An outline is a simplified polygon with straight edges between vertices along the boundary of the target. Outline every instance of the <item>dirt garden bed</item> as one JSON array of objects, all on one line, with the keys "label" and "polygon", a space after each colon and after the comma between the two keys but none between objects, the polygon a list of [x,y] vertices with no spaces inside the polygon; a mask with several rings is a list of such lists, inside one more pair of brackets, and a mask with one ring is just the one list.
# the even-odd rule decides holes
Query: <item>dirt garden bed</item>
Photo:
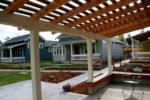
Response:
[{"label": "dirt garden bed", "polygon": [[55,83],[59,83],[72,78],[79,75],[84,74],[80,72],[48,72],[50,73],[42,74],[41,76],[41,80],[46,82]]}]

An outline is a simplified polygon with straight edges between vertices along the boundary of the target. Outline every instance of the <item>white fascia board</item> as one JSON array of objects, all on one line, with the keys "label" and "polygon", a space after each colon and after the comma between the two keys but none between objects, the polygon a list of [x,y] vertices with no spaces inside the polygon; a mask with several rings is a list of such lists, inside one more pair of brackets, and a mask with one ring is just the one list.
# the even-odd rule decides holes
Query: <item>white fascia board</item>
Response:
[{"label": "white fascia board", "polygon": [[10,14],[3,11],[0,11],[0,24],[12,25],[13,26],[22,28],[28,30],[36,30],[34,29],[41,31],[39,32],[49,31],[63,33],[79,36],[83,37],[84,38],[89,38],[99,40],[108,40],[111,38],[102,35],[96,34],[93,33],[80,30],[71,28],[69,27],[53,24],[53,23],[40,20],[37,20],[32,18],[19,15],[14,14]]}]

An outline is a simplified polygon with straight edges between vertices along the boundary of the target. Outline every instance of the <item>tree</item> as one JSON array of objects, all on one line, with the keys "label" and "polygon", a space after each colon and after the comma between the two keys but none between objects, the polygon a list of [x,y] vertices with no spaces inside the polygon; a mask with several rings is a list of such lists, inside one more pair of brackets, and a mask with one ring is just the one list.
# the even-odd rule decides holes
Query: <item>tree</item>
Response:
[{"label": "tree", "polygon": [[6,37],[5,40],[7,41],[11,38],[8,37]]},{"label": "tree", "polygon": [[119,40],[125,43],[126,41],[125,37],[123,36],[125,35],[120,35],[118,36],[118,40]]}]

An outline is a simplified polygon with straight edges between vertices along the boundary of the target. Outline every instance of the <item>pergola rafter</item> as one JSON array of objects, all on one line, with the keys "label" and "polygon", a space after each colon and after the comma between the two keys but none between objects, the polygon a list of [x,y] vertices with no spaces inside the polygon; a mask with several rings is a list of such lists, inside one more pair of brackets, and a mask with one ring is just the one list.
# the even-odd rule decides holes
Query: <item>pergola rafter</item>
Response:
[{"label": "pergola rafter", "polygon": [[70,26],[68,27],[74,26],[81,23],[93,18],[97,17],[98,16],[109,12],[110,11],[114,10],[123,6],[125,6],[134,1],[137,1],[135,0],[121,0],[121,1],[107,7],[101,9],[92,13],[87,15],[87,16],[82,17],[78,19],[73,22],[66,24],[66,26]]},{"label": "pergola rafter", "polygon": [[91,0],[86,3],[80,6],[75,8],[72,10],[57,18],[51,21],[52,23],[56,23],[56,24],[60,22],[62,22],[62,21],[74,16],[74,15],[78,15],[77,14],[91,8],[100,4],[101,3],[103,3],[108,0]]},{"label": "pergola rafter", "polygon": [[[95,31],[95,33],[103,33],[106,29],[108,32],[108,29],[114,28],[122,25],[122,22],[124,24],[125,23],[129,23],[133,20],[134,22],[137,16],[138,17],[143,18],[148,16],[149,14],[150,16],[150,14],[146,13],[148,11],[146,10],[141,10],[143,11],[138,11],[135,13],[128,15],[126,15],[117,19],[116,19],[105,24],[100,25],[91,29],[86,30],[89,31]],[[149,8],[148,10],[150,10]]]},{"label": "pergola rafter", "polygon": [[45,16],[46,15],[58,8],[70,1],[71,0],[53,0],[55,1],[49,4],[45,7],[40,10],[36,13],[32,15],[32,18],[38,19]]},{"label": "pergola rafter", "polygon": [[12,13],[16,11],[26,3],[30,1],[28,0],[14,0],[14,2],[12,2],[9,6],[4,9],[4,11],[9,12],[7,13]]},{"label": "pergola rafter", "polygon": [[[135,10],[142,8],[143,8],[143,4],[139,4],[135,3],[135,6],[131,7],[129,7],[126,9],[121,9],[120,12],[116,12],[112,14],[110,14],[107,16],[101,18],[94,21],[92,21],[89,23],[87,23],[76,28],[80,29],[84,29],[88,27],[93,26],[102,22],[115,18],[124,14],[126,14],[134,11]],[[145,4],[147,5],[150,4],[150,3]],[[94,26],[94,28],[95,28],[95,27]],[[92,29],[92,28],[91,27],[91,29]]]}]

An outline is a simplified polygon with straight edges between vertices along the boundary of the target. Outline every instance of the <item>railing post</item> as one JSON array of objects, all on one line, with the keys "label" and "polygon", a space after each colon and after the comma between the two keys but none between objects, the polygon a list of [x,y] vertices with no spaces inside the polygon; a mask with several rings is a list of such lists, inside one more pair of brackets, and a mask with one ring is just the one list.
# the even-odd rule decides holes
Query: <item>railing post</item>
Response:
[{"label": "railing post", "polygon": [[30,31],[30,50],[31,64],[32,80],[32,90],[33,100],[42,100],[41,88],[40,75],[40,64],[39,49],[39,31],[35,29],[35,30]]},{"label": "railing post", "polygon": [[10,62],[12,62],[12,48],[9,48],[10,56]]},{"label": "railing post", "polygon": [[132,38],[131,37],[132,43],[132,58],[134,61],[135,56],[134,58],[134,42]]},{"label": "railing post", "polygon": [[73,59],[72,57],[73,53],[73,49],[72,44],[70,44],[71,48],[71,62]]}]

